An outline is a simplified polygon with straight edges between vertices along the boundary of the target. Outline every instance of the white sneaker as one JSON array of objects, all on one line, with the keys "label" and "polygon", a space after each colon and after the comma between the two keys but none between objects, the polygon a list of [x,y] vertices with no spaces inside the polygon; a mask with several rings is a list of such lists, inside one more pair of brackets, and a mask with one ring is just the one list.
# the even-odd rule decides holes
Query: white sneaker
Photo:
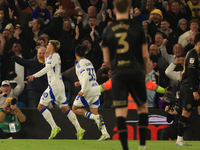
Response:
[{"label": "white sneaker", "polygon": [[177,140],[176,145],[181,146],[190,146],[192,145],[187,143],[183,140],[179,141],[178,142]]},{"label": "white sneaker", "polygon": [[102,116],[99,114],[98,114],[96,119],[95,120],[95,121],[97,125],[99,130],[103,129],[102,128],[102,124],[101,119],[102,121]]},{"label": "white sneaker", "polygon": [[110,139],[110,135],[108,134],[103,134],[97,141],[109,140]]}]

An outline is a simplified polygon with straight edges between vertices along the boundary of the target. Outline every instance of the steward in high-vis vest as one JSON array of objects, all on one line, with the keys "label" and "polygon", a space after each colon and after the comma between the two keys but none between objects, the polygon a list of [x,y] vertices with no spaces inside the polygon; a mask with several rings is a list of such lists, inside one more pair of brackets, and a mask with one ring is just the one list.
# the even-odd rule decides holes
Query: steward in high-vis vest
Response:
[{"label": "steward in high-vis vest", "polygon": [[[167,89],[167,88],[165,89],[162,87],[154,83],[150,80],[147,78],[146,79],[146,89],[150,90],[155,91],[158,93],[160,93],[164,94],[164,93]],[[99,84],[101,92],[105,92],[104,91],[112,89],[112,82],[110,78],[108,81],[100,85]],[[136,103],[135,103],[133,98],[132,98],[130,94],[129,95],[127,98],[128,100],[128,109],[137,109]]]},{"label": "steward in high-vis vest", "polygon": [[17,100],[15,98],[9,97],[6,99],[5,106],[1,111],[0,109],[0,139],[6,139],[4,138],[13,139],[20,139],[25,137],[27,133],[27,131],[23,128],[21,128],[20,123],[24,122],[26,121],[26,117],[17,106]]}]

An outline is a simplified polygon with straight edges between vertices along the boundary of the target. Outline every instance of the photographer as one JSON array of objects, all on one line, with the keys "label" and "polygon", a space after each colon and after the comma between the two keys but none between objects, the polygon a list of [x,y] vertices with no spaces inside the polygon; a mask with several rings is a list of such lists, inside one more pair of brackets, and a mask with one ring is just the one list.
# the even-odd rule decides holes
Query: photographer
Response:
[{"label": "photographer", "polygon": [[24,137],[27,133],[27,131],[23,128],[20,125],[20,121],[21,123],[26,121],[26,117],[17,106],[17,100],[15,98],[9,97],[6,100],[4,108],[1,110],[0,111],[0,139],[6,139],[4,138],[13,139],[20,139]]},{"label": "photographer", "polygon": [[[181,113],[181,108],[179,108],[178,99],[179,98],[178,94],[176,94],[176,98],[171,92],[167,92],[164,94],[164,98],[166,103],[165,110],[166,113],[167,111],[167,122],[169,123],[173,121],[173,122],[169,127],[165,127],[161,132],[160,140],[169,140],[169,138],[173,140],[175,140],[177,138],[178,130],[178,123]],[[190,124],[188,124],[184,133],[184,139],[188,140],[192,140],[193,132],[194,132]]]}]

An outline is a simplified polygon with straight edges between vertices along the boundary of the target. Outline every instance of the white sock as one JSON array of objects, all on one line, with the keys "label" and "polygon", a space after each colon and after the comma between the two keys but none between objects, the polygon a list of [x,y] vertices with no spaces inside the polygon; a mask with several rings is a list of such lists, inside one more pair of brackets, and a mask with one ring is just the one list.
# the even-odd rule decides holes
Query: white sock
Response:
[{"label": "white sock", "polygon": [[52,129],[55,129],[57,126],[52,116],[51,112],[47,109],[45,109],[42,114],[43,116],[50,125]]},{"label": "white sock", "polygon": [[177,136],[177,140],[178,142],[183,140],[183,136]]},{"label": "white sock", "polygon": [[102,126],[101,133],[104,134],[108,134],[104,121],[105,120],[101,120],[102,124]]},{"label": "white sock", "polygon": [[96,120],[96,116],[98,115],[95,115],[87,111],[85,114],[85,118],[91,119],[92,120]]},{"label": "white sock", "polygon": [[69,110],[66,114],[69,119],[71,122],[75,127],[77,132],[78,132],[80,128],[81,128],[76,116],[73,112],[73,110],[72,112],[70,108]]}]

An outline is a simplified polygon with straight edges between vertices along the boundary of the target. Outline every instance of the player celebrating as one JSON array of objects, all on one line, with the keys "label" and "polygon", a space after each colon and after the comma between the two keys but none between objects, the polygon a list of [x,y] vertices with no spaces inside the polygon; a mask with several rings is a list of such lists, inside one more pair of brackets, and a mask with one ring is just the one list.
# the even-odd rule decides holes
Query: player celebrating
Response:
[{"label": "player celebrating", "polygon": [[[75,51],[75,55],[78,61],[77,65],[76,66],[76,73],[80,82],[76,83],[75,87],[76,86],[81,85],[81,90],[78,94],[73,104],[72,110],[77,114],[93,120],[96,122],[99,129],[102,133],[102,135],[99,140],[99,141],[103,140],[107,140],[110,139],[110,135],[109,135],[105,126],[104,120],[103,120],[101,115],[98,114],[98,108],[100,104],[99,95],[100,97],[100,88],[97,82],[96,81],[96,76],[94,68],[91,62],[88,60],[84,58],[86,49],[87,49],[86,46],[82,45],[80,45],[76,47]],[[86,110],[81,108],[81,107],[89,105],[90,109],[90,112],[86,111]]]},{"label": "player celebrating", "polygon": [[142,25],[131,20],[129,20],[128,12],[129,10],[129,4],[128,0],[114,0],[114,9],[116,13],[116,21],[106,28],[102,36],[102,46],[104,58],[104,62],[111,68],[112,72],[112,89],[113,105],[115,108],[115,112],[117,120],[117,125],[119,136],[123,149],[124,150],[128,150],[127,137],[126,116],[127,118],[127,101],[128,93],[130,92],[136,103],[138,107],[139,121],[140,143],[139,149],[146,149],[145,143],[146,139],[146,135],[148,124],[148,113],[146,92],[145,83],[145,76],[147,73],[147,66],[149,58],[146,40],[144,31]]},{"label": "player celebrating", "polygon": [[43,94],[40,100],[38,107],[38,109],[46,120],[50,125],[52,129],[49,139],[53,139],[61,130],[61,128],[57,126],[54,120],[50,111],[46,108],[51,101],[57,103],[55,104],[59,105],[63,113],[66,114],[69,119],[75,127],[77,131],[77,137],[80,141],[82,139],[84,134],[85,130],[81,128],[75,114],[72,112],[68,105],[66,96],[65,95],[65,88],[62,80],[61,73],[61,62],[60,57],[58,53],[55,53],[59,50],[60,46],[60,45],[59,41],[55,40],[50,40],[47,46],[47,50],[46,51],[49,55],[49,56],[46,61],[46,67],[41,70],[33,75],[26,77],[30,80],[28,81],[33,81],[34,78],[37,78],[47,73],[49,86],[48,87]]},{"label": "player celebrating", "polygon": [[183,146],[191,146],[183,140],[183,134],[189,120],[192,110],[194,106],[198,106],[198,112],[200,117],[200,100],[199,102],[200,97],[198,91],[199,93],[199,78],[200,66],[199,68],[200,62],[200,35],[199,33],[195,35],[194,41],[195,47],[187,53],[187,55],[185,59],[184,69],[183,71],[182,82],[180,87],[180,91],[182,91],[180,97],[183,108],[182,114],[179,120],[178,125],[178,135],[176,145]]}]

